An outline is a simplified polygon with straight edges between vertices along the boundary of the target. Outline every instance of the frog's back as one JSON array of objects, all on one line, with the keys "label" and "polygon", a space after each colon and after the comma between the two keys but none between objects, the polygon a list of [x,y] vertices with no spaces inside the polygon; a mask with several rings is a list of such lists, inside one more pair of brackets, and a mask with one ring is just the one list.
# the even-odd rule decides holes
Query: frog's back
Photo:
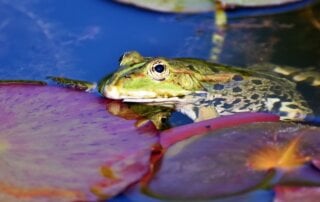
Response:
[{"label": "frog's back", "polygon": [[206,89],[210,92],[208,95],[213,97],[206,99],[211,100],[211,104],[213,104],[221,115],[232,114],[238,112],[250,111],[271,112],[280,115],[282,120],[302,120],[312,113],[312,111],[303,97],[296,89],[296,84],[285,78],[279,77],[278,75],[270,73],[265,73],[249,69],[226,66],[214,64],[210,65],[209,62],[209,67],[219,74],[223,75],[229,73],[233,75],[229,81],[222,83],[217,83],[211,82],[204,83]]}]

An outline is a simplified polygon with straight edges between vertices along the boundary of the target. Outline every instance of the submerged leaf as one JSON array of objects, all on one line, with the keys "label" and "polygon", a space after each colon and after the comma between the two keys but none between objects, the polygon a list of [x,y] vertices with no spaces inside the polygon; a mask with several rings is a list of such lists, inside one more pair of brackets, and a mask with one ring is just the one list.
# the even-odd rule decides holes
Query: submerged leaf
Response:
[{"label": "submerged leaf", "polygon": [[[171,1],[165,0],[151,0],[153,1],[147,0],[114,0],[121,3],[129,4],[148,9],[156,11],[165,12],[191,13],[195,13],[213,11],[214,9],[214,0],[170,0]],[[271,6],[284,4],[288,3],[302,1],[300,0],[270,0],[266,1],[260,0],[221,0],[221,2],[225,7],[232,6],[258,7],[261,6]]]},{"label": "submerged leaf", "polygon": [[214,4],[212,0],[196,0],[198,1],[190,0],[169,0],[171,1],[163,0],[151,0],[153,1],[147,0],[114,0],[121,3],[123,3],[133,5],[139,7],[156,11],[165,12],[179,12],[177,13],[183,12],[190,13],[203,12],[212,11],[214,7]]},{"label": "submerged leaf", "polygon": [[303,1],[301,0],[265,0],[221,0],[222,3],[228,6],[242,6],[251,7],[268,6],[272,6],[285,4],[294,2]]},{"label": "submerged leaf", "polygon": [[106,110],[106,100],[91,94],[56,87],[29,85],[0,85],[0,147],[0,197],[1,201],[93,201],[109,197],[119,193],[130,184],[140,179],[148,169],[151,146],[157,141],[153,127],[136,128],[133,121],[129,121],[111,115]]}]

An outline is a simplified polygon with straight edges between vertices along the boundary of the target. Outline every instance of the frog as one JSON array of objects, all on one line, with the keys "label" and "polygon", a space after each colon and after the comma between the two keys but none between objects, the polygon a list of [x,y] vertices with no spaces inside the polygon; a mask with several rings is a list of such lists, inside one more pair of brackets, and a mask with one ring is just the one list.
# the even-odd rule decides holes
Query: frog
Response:
[{"label": "frog", "polygon": [[[106,76],[102,79],[96,85],[78,80],[56,77],[49,77],[60,85],[71,87],[80,87],[88,91],[95,89],[104,97],[129,103],[139,103],[145,105],[166,107],[186,115],[195,122],[211,119],[220,116],[229,115],[241,112],[264,112],[279,115],[281,120],[288,121],[304,121],[308,117],[313,116],[313,112],[301,93],[296,89],[297,85],[295,81],[310,81],[310,77],[314,76],[296,68],[282,68],[281,66],[269,65],[270,69],[254,67],[245,68],[215,63],[200,59],[186,58],[145,57],[136,51],[130,51],[123,54],[119,60],[119,68],[112,74]],[[318,77],[314,77],[312,84],[317,85],[320,81]],[[289,75],[292,79],[284,77]]]}]

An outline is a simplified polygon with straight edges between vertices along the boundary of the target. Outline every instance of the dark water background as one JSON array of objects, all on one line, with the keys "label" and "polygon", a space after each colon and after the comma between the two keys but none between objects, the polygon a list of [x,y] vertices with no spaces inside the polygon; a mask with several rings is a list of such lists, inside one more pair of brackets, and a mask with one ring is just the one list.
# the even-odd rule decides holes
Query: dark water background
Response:
[{"label": "dark water background", "polygon": [[[182,57],[192,57],[208,59],[212,48],[211,38],[214,30],[212,13],[192,15],[165,14],[153,12],[121,5],[107,0],[79,0],[75,1],[53,0],[27,0],[23,1],[13,0],[0,0],[0,79],[30,79],[43,80],[47,75],[63,76],[91,81],[97,81],[105,75],[116,70],[118,63],[118,59],[124,51],[136,50],[147,56]],[[312,67],[320,68],[320,3],[315,1],[305,1],[302,3],[274,8],[250,9],[238,9],[229,12],[229,22],[226,34],[226,39],[219,62],[241,66],[259,63],[271,63],[294,66],[303,68]],[[317,113],[320,112],[319,101],[320,89],[303,84],[298,87],[302,91]],[[252,197],[252,201],[259,200],[270,200],[271,193],[264,192]],[[116,201],[132,201],[124,197]],[[319,24],[314,23],[315,19]]]}]

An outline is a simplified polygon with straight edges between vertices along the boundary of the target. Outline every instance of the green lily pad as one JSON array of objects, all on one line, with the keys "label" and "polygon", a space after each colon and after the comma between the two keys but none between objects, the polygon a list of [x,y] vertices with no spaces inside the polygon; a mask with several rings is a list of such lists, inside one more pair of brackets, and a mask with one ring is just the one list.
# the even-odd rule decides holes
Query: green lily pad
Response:
[{"label": "green lily pad", "polygon": [[[156,11],[165,12],[189,13],[195,13],[213,11],[214,9],[214,0],[171,0],[172,1],[164,0],[151,0],[153,1],[147,0],[114,0],[121,3],[133,5],[139,7]],[[221,3],[227,7],[230,6],[242,6],[249,7],[270,6],[279,5],[293,2],[302,1],[300,0],[271,0],[267,1],[257,0],[221,0]]]},{"label": "green lily pad", "polygon": [[204,135],[191,138],[187,140],[179,142],[168,148],[162,160],[159,168],[147,186],[144,187],[146,192],[154,197],[179,200],[189,199],[194,200],[200,200],[216,198],[237,194],[263,187],[271,187],[277,184],[285,184],[298,185],[296,184],[320,185],[320,172],[310,163],[310,159],[320,154],[320,135],[320,128],[288,123],[276,122],[278,123],[258,123],[243,125],[239,127],[228,128],[212,132],[208,132]]},{"label": "green lily pad", "polygon": [[94,201],[111,197],[119,193],[131,184],[137,181],[148,171],[150,151],[153,144],[157,141],[155,128],[149,125],[137,129],[132,120],[125,120],[112,115],[106,111],[107,100],[95,95],[72,90],[54,87],[34,85],[0,85],[0,147],[0,197],[1,201],[86,201]]}]

